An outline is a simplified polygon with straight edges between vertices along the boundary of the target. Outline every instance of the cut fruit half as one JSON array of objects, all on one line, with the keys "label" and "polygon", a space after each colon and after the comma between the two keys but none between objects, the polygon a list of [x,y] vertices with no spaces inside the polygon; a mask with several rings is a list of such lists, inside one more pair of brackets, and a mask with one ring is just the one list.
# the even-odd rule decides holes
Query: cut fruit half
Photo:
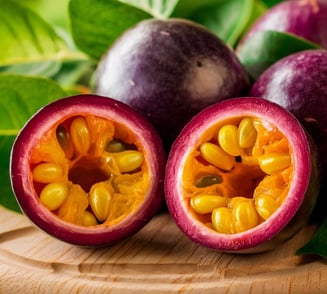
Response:
[{"label": "cut fruit half", "polygon": [[112,99],[93,95],[80,95],[58,100],[44,107],[29,120],[16,139],[11,154],[11,174],[12,186],[18,202],[23,212],[39,227],[50,234],[64,241],[78,245],[97,246],[110,244],[130,235],[144,226],[159,209],[163,196],[162,185],[164,172],[165,156],[161,141],[156,131],[144,118],[129,107]]},{"label": "cut fruit half", "polygon": [[244,252],[257,252],[267,250],[288,239],[305,224],[314,206],[318,193],[318,172],[316,166],[316,151],[299,122],[288,112],[278,105],[259,98],[244,97],[246,98],[235,98],[221,102],[207,108],[192,119],[182,131],[173,145],[167,163],[165,183],[166,201],[171,214],[182,231],[191,239],[208,247],[223,251]]}]

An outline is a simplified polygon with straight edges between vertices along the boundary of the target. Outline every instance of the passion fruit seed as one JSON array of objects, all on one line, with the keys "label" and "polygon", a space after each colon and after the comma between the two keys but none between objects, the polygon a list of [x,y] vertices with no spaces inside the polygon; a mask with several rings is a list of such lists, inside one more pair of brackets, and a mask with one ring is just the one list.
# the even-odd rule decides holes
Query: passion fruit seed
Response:
[{"label": "passion fruit seed", "polygon": [[256,130],[251,119],[249,118],[243,118],[239,124],[238,129],[238,141],[240,148],[250,148],[254,146],[256,140],[257,134]]},{"label": "passion fruit seed", "polygon": [[277,210],[278,206],[274,198],[269,195],[263,194],[259,195],[258,194],[255,198],[255,207],[259,215],[265,220],[267,219]]},{"label": "passion fruit seed", "polygon": [[225,206],[228,204],[229,198],[227,198],[222,196],[208,195],[204,194],[200,194],[191,198],[190,202],[191,206],[195,212],[202,214],[210,213],[216,208]]},{"label": "passion fruit seed", "polygon": [[124,151],[117,153],[116,157],[117,163],[119,168],[122,173],[129,172],[136,170],[141,167],[142,164],[144,160],[143,154],[141,152],[132,150],[126,150],[128,151]]},{"label": "passion fruit seed", "polygon": [[62,167],[59,164],[55,163],[41,163],[34,168],[32,172],[32,176],[34,181],[36,182],[43,183],[49,183],[61,180],[64,176],[64,171]]},{"label": "passion fruit seed", "polygon": [[238,138],[238,128],[234,125],[225,125],[219,130],[218,135],[218,142],[221,148],[227,153],[233,156],[239,156],[241,153],[241,149],[239,145]]},{"label": "passion fruit seed", "polygon": [[56,210],[63,204],[67,197],[69,193],[69,191],[67,185],[62,183],[50,183],[43,188],[40,194],[40,200],[42,204],[52,211]]},{"label": "passion fruit seed", "polygon": [[[283,202],[283,198],[287,193],[292,174],[292,158],[287,140],[277,129],[270,124],[257,118],[243,117],[229,123],[217,126],[217,136],[206,142],[201,143],[197,152],[191,154],[192,160],[202,164],[201,170],[195,170],[192,177],[195,181],[191,190],[185,190],[186,196],[195,214],[203,215],[200,219],[207,223],[210,217],[212,226],[219,233],[231,234],[245,231],[255,227],[271,216]],[[213,180],[207,185],[198,185],[208,177],[212,179],[219,178],[219,181]],[[203,176],[203,169],[208,170],[215,170],[215,175]],[[201,173],[201,177],[197,178],[197,173]],[[191,172],[185,169],[184,173]],[[193,194],[188,196],[188,192]]]},{"label": "passion fruit seed", "polygon": [[211,216],[211,220],[213,228],[218,232],[226,234],[229,234],[233,232],[232,229],[233,220],[232,219],[232,210],[225,207],[220,207],[215,209],[214,209]]},{"label": "passion fruit seed", "polygon": [[273,174],[277,172],[281,171],[287,168],[288,168],[291,163],[291,158],[289,154],[268,154],[260,157],[258,158],[260,167],[265,173],[269,174]]},{"label": "passion fruit seed", "polygon": [[102,183],[98,183],[93,185],[90,192],[89,193],[89,199],[90,205],[97,219],[101,222],[105,221],[108,218],[110,210],[110,207],[112,196],[108,188],[110,188],[109,187]]},{"label": "passion fruit seed", "polygon": [[[102,118],[90,116],[77,116],[69,118],[57,125],[54,129],[48,132],[55,132],[55,138],[59,144],[53,146],[55,154],[65,153],[62,159],[58,154],[57,162],[41,162],[33,165],[32,176],[36,191],[39,191],[40,202],[47,208],[59,217],[67,221],[85,226],[92,226],[112,221],[114,223],[114,219],[109,221],[111,208],[115,207],[120,209],[111,215],[123,216],[127,215],[134,205],[138,204],[149,183],[143,175],[142,166],[146,163],[142,151],[136,150],[136,141],[126,142],[119,138],[105,137],[109,134],[126,137],[133,137],[132,133],[127,136],[122,133],[127,132],[126,128],[120,129],[120,125],[108,120],[105,124]],[[45,140],[35,152],[39,152],[44,148],[49,148],[46,141],[49,136],[44,136]],[[119,204],[127,198],[130,204],[125,206]],[[123,191],[121,185],[117,186],[118,182],[124,182],[125,187]],[[102,125],[103,133],[96,125]],[[108,143],[103,144],[104,137]],[[93,146],[103,146],[103,150],[99,147]],[[113,198],[114,193],[118,197]],[[109,132],[108,128],[113,128]],[[134,149],[129,150],[129,146]]]},{"label": "passion fruit seed", "polygon": [[197,181],[195,185],[197,188],[201,188],[206,187],[217,184],[222,182],[222,180],[221,176],[217,175],[208,175],[204,176]]},{"label": "passion fruit seed", "polygon": [[254,227],[258,224],[258,215],[252,200],[248,201],[242,201],[237,203],[232,209],[233,222],[232,223],[234,226],[234,232],[236,233],[245,231]]},{"label": "passion fruit seed", "polygon": [[127,150],[127,147],[125,143],[119,140],[111,140],[107,145],[105,149],[108,152],[112,153],[119,152]]},{"label": "passion fruit seed", "polygon": [[203,158],[211,164],[221,169],[226,170],[231,170],[234,164],[234,158],[221,149],[218,145],[212,143],[206,142],[207,143],[203,143],[200,147],[200,151]]},{"label": "passion fruit seed", "polygon": [[71,159],[73,157],[74,153],[74,148],[72,144],[72,140],[71,140],[69,132],[63,125],[59,125],[56,130],[56,137],[62,149],[65,153],[65,156],[69,159]]},{"label": "passion fruit seed", "polygon": [[85,226],[93,226],[98,225],[97,219],[96,218],[93,213],[90,212],[86,210],[83,215],[82,221],[82,225]]},{"label": "passion fruit seed", "polygon": [[87,153],[91,145],[91,141],[90,132],[88,128],[87,124],[84,118],[80,117],[74,119],[71,125],[70,130],[71,138],[76,151],[81,154],[83,154]]}]

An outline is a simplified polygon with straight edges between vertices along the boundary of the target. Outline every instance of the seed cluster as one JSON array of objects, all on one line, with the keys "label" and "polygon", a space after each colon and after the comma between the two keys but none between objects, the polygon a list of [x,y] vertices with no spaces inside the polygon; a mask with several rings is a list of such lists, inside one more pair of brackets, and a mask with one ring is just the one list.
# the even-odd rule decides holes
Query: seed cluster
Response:
[{"label": "seed cluster", "polygon": [[[51,160],[46,160],[45,156],[35,164],[31,165],[32,178],[41,203],[47,208],[63,220],[79,225],[92,226],[104,223],[108,225],[117,222],[137,207],[145,193],[148,184],[144,171],[146,167],[143,153],[138,150],[132,139],[126,137],[125,129],[121,130],[119,125],[107,120],[92,116],[77,116],[67,119],[54,127],[35,150],[35,154],[57,154],[57,156],[51,155]],[[54,137],[52,145],[48,142],[50,136]],[[121,139],[127,138],[126,142]]]},{"label": "seed cluster", "polygon": [[270,217],[278,208],[284,200],[287,194],[292,174],[292,157],[288,142],[284,135],[275,127],[269,123],[256,118],[244,117],[215,127],[213,138],[200,143],[199,147],[190,155],[184,170],[184,180],[192,182],[184,184],[184,193],[191,209],[197,218],[213,229],[220,233],[232,234],[251,229]]}]

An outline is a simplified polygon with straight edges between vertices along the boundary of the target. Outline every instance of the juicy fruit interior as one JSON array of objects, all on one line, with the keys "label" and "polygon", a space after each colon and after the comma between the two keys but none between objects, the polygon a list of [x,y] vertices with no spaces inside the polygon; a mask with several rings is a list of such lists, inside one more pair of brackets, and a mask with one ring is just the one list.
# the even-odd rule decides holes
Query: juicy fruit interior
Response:
[{"label": "juicy fruit interior", "polygon": [[137,209],[144,198],[150,184],[144,152],[140,143],[132,131],[120,124],[104,118],[82,114],[67,118],[53,126],[41,139],[32,152],[30,163],[31,178],[36,192],[42,204],[54,214],[63,220],[74,224],[84,226],[105,225],[109,226],[118,223],[128,215]]},{"label": "juicy fruit interior", "polygon": [[199,144],[188,155],[183,172],[183,195],[189,211],[200,221],[210,228],[220,233],[227,234],[232,234],[245,231],[255,227],[266,220],[280,207],[288,193],[293,174],[292,151],[287,138],[271,123],[255,117],[239,117],[219,123],[205,131],[202,135]]}]

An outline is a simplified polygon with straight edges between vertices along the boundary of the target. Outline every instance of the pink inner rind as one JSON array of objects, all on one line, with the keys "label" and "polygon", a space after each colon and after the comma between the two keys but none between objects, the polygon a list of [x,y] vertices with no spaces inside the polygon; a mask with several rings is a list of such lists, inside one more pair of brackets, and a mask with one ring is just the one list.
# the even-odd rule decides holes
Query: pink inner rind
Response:
[{"label": "pink inner rind", "polygon": [[[147,223],[160,208],[163,197],[163,184],[165,155],[160,138],[154,128],[145,119],[130,108],[122,103],[109,98],[92,95],[79,95],[59,100],[44,107],[31,118],[23,128],[17,137],[12,149],[10,169],[12,187],[22,211],[40,228],[57,238],[70,243],[85,246],[99,246],[109,244],[128,236],[137,231]],[[76,114],[92,114],[119,122],[131,129],[141,140],[146,154],[151,182],[151,187],[138,210],[116,225],[108,227],[102,226],[95,228],[90,228],[79,226],[65,222],[55,216],[42,205],[40,205],[38,196],[34,190],[29,171],[29,162],[32,150],[43,135],[57,122]]]},{"label": "pink inner rind", "polygon": [[[307,137],[299,122],[288,112],[278,105],[262,99],[246,97],[247,98],[237,98],[231,99],[221,102],[209,107],[193,118],[183,130],[175,142],[168,157],[165,182],[165,194],[168,208],[176,223],[187,236],[194,241],[215,249],[227,251],[236,251],[258,247],[278,234],[290,221],[298,210],[304,198],[309,185],[311,168],[310,149]],[[282,133],[288,138],[294,155],[293,157],[294,173],[289,192],[287,197],[281,208],[266,221],[252,229],[241,233],[227,235],[218,233],[208,228],[192,216],[192,214],[188,211],[183,198],[182,184],[181,180],[184,165],[187,157],[192,148],[199,144],[199,139],[202,133],[211,126],[232,117],[241,117],[246,116],[258,117],[271,123],[277,126]]]}]

